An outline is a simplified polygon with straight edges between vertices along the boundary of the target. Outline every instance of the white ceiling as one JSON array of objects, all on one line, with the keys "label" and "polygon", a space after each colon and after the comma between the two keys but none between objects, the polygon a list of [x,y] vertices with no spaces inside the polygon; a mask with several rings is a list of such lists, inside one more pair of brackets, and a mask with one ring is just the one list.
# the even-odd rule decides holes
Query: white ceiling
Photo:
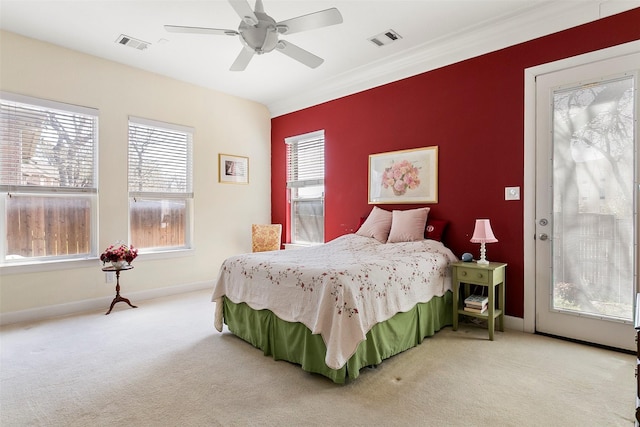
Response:
[{"label": "white ceiling", "polygon": [[[484,53],[505,47],[639,6],[640,0],[553,0],[303,0],[264,0],[265,13],[279,21],[333,7],[339,8],[344,20],[342,24],[280,37],[326,59],[319,68],[311,69],[276,51],[253,58],[245,72],[232,72],[228,70],[242,47],[237,37],[167,33],[163,24],[237,29],[240,19],[227,0],[70,0],[0,0],[0,28],[26,36],[265,104],[273,117],[423,72]],[[403,38],[389,46],[377,47],[367,39],[390,29],[396,31]],[[141,51],[115,43],[121,34],[150,43],[150,48]],[[252,8],[255,0],[248,0]]]}]

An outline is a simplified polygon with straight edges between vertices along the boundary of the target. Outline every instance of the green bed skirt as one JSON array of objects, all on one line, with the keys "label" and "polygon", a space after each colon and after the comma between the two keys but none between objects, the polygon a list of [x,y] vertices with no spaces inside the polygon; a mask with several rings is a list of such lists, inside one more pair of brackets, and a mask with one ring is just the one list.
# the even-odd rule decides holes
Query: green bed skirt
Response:
[{"label": "green bed skirt", "polygon": [[236,304],[223,297],[224,321],[232,333],[263,351],[266,356],[271,356],[276,360],[284,360],[301,365],[302,369],[308,372],[324,375],[336,383],[344,383],[347,378],[354,379],[358,377],[361,368],[379,364],[383,360],[415,346],[421,343],[425,337],[431,336],[444,327],[452,324],[452,294],[449,290],[444,296],[432,298],[429,302],[419,304],[406,313],[399,313],[387,321],[377,324],[366,334],[366,340],[360,343],[355,353],[342,368],[336,370],[328,367],[325,363],[326,348],[322,336],[312,334],[304,324],[283,321],[268,310],[253,310],[244,303]]}]

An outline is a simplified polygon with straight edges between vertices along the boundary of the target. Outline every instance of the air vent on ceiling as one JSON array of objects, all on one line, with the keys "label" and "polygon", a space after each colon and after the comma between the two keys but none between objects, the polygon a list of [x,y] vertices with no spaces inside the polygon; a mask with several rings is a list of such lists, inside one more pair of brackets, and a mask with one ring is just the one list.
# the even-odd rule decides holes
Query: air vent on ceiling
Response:
[{"label": "air vent on ceiling", "polygon": [[121,34],[115,42],[138,50],[143,50],[147,49],[150,45],[150,43],[140,40]]},{"label": "air vent on ceiling", "polygon": [[390,44],[402,38],[398,33],[391,29],[386,31],[368,39],[370,41],[379,47]]}]

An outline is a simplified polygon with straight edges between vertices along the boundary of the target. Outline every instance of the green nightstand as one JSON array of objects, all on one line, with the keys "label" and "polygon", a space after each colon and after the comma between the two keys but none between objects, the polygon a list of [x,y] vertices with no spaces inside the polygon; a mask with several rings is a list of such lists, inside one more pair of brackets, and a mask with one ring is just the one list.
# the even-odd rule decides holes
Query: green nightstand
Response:
[{"label": "green nightstand", "polygon": [[[498,318],[498,331],[504,331],[504,313],[506,274],[506,263],[491,262],[487,265],[478,264],[475,262],[457,262],[451,264],[452,268],[453,303],[453,331],[457,330],[458,326],[458,317],[460,314],[484,319],[487,319],[489,335],[490,340],[494,340],[495,319]],[[469,312],[464,310],[464,300],[470,293],[470,285],[475,285],[488,287],[488,309],[482,313]],[[495,292],[496,286],[498,289],[498,305],[496,309]],[[465,284],[464,292],[460,293],[460,285]]]}]

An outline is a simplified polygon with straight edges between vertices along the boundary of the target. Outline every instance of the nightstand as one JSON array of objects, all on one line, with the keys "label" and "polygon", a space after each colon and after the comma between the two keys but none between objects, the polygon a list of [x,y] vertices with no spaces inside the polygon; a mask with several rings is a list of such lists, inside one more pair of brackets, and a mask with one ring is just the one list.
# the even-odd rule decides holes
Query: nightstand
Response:
[{"label": "nightstand", "polygon": [[[484,265],[473,262],[457,262],[451,264],[452,268],[453,303],[453,331],[457,330],[458,326],[458,317],[460,314],[484,319],[487,319],[489,336],[490,341],[494,339],[495,320],[498,319],[498,331],[504,331],[504,304],[505,300],[504,295],[506,279],[506,263],[491,262]],[[470,293],[470,285],[484,286],[488,288],[488,309],[482,313],[469,312],[464,310],[464,300]],[[495,294],[498,287],[498,303],[496,308]],[[461,285],[464,284],[464,291],[461,292]]]}]

